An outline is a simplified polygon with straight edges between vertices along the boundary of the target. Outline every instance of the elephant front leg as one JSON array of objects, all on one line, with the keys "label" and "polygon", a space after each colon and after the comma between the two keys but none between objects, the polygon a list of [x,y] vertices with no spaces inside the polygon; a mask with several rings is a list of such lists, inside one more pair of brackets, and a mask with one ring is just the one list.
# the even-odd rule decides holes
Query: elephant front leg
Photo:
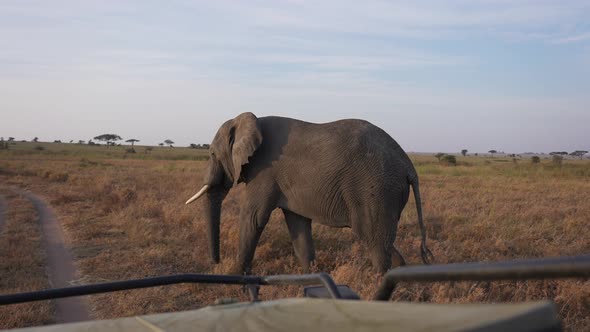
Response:
[{"label": "elephant front leg", "polygon": [[315,258],[315,252],[312,237],[311,220],[287,210],[283,209],[283,211],[295,252],[302,266],[305,273],[309,273],[310,264]]},{"label": "elephant front leg", "polygon": [[239,274],[251,274],[252,263],[257,245],[260,237],[269,219],[272,209],[271,207],[250,207],[246,209],[242,208],[240,214],[240,223],[239,246],[236,269]]}]

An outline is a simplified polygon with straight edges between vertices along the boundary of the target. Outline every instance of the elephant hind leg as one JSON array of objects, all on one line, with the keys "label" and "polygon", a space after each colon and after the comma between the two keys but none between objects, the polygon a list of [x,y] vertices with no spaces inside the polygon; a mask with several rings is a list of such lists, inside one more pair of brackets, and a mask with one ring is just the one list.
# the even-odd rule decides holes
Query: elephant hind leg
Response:
[{"label": "elephant hind leg", "polygon": [[305,272],[309,272],[310,264],[315,258],[315,252],[312,238],[311,225],[311,220],[283,208],[283,211],[295,252]]},{"label": "elephant hind leg", "polygon": [[400,266],[405,265],[405,260],[403,257],[395,247],[394,243],[396,236],[396,231],[395,227],[390,227],[385,226],[381,227],[376,227],[375,231],[371,233],[361,233],[361,238],[369,250],[369,253],[374,269],[381,273],[384,273],[392,267],[392,256],[395,256],[397,262],[396,266]]},{"label": "elephant hind leg", "polygon": [[392,246],[386,247],[379,243],[380,244],[373,244],[369,245],[370,255],[373,267],[380,273],[384,273],[388,271],[391,267],[392,263]]},{"label": "elephant hind leg", "polygon": [[405,259],[393,244],[384,246],[380,243],[374,243],[369,246],[370,257],[373,265],[376,270],[381,273],[385,273],[386,272],[393,267],[398,267],[406,265]]},{"label": "elephant hind leg", "polygon": [[393,246],[393,255],[394,255],[397,262],[397,263],[396,267],[405,266],[406,264],[404,257],[401,254],[395,246]]}]

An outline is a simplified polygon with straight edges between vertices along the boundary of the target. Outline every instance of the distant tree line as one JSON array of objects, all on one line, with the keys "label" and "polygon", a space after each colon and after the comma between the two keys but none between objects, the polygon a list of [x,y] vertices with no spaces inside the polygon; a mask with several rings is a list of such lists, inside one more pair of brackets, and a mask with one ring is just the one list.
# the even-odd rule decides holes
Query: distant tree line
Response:
[{"label": "distant tree line", "polygon": [[[558,151],[550,152],[549,155],[554,156],[567,156],[578,157],[582,160],[583,156],[589,153],[589,151],[583,150],[577,150],[570,153],[566,151]],[[493,155],[498,153],[498,151],[493,149],[488,151],[492,158],[495,156]],[[446,154],[442,153],[438,153],[434,155],[440,161],[442,156]],[[506,155],[513,158],[517,157],[521,157],[521,155],[519,155],[512,153],[514,154],[508,154]],[[468,151],[467,149],[463,149],[460,153],[464,156],[466,156]],[[534,154],[536,153],[530,152],[524,153],[526,154]],[[478,154],[476,153],[473,155],[477,156]],[[505,152],[499,152],[503,154]]]},{"label": "distant tree line", "polygon": [[[87,141],[82,140],[78,140],[77,144],[99,145],[92,140],[92,139],[106,143],[106,147],[118,145],[117,142],[123,140],[122,136],[115,134],[101,134]],[[553,151],[548,154],[552,156],[570,156],[582,159],[589,151],[585,150],[576,150],[570,153],[566,151]],[[456,164],[456,158],[451,155],[443,153],[438,153],[434,155],[439,161],[449,164]],[[0,149],[8,149],[10,144],[15,144],[15,137],[10,137],[6,140],[2,137],[0,137]],[[198,144],[192,143],[187,147],[194,149],[209,149],[210,145],[208,144]],[[126,151],[135,153],[134,144],[141,141],[139,139],[132,138],[124,141],[127,143],[131,143],[131,148]],[[167,139],[157,145],[161,146],[168,145],[171,149],[175,143],[172,139]],[[488,151],[492,158],[499,152],[494,149]],[[463,148],[460,152],[463,157],[467,156],[468,150]],[[39,142],[39,137],[35,137],[30,141],[35,143]],[[508,156],[514,158],[521,155],[512,154],[508,154]],[[561,162],[562,159],[557,158],[553,158],[554,162]],[[54,140],[54,143],[62,143],[62,140]],[[69,140],[70,144],[74,143],[74,140]],[[478,157],[478,152],[473,154]],[[22,142],[26,142],[26,140],[22,140]]]},{"label": "distant tree line", "polygon": [[191,148],[196,149],[209,149],[210,145],[208,144],[196,144],[192,143],[188,146]]},{"label": "distant tree line", "polygon": [[569,155],[574,157],[578,157],[581,159],[582,159],[584,155],[588,154],[588,151],[584,150],[577,150],[570,153],[569,153],[565,151],[560,151],[550,152],[549,155],[556,156],[565,156]]},{"label": "distant tree line", "polygon": [[[581,159],[587,154],[589,153],[589,151],[583,150],[576,150],[570,153],[566,151],[555,151],[548,154],[552,156],[552,163],[556,166],[561,168],[563,160],[563,156],[568,156],[577,157]],[[434,155],[441,164],[455,166],[453,165],[457,165],[457,160],[454,154],[448,154],[439,152]],[[495,156],[493,155],[499,153],[511,158],[513,162],[516,163],[518,158],[522,158],[523,157],[519,154],[510,153],[508,154],[493,149],[488,151],[492,158]],[[534,164],[539,164],[542,159],[538,156],[534,154],[537,154],[532,152],[528,152],[524,154],[533,154],[530,161]],[[468,150],[463,148],[460,153],[463,157],[467,156]],[[478,153],[473,153],[474,156],[478,156]]]},{"label": "distant tree line", "polygon": [[[107,147],[112,146],[121,146],[121,144],[116,142],[123,140],[122,136],[115,134],[101,134],[87,141],[83,140],[79,140],[75,143],[73,139],[68,142],[71,144],[88,145],[97,146],[102,144],[94,142],[97,141],[103,142]],[[15,137],[9,137],[6,141],[4,137],[0,137],[0,149],[8,149],[10,145],[16,144]],[[134,144],[141,141],[138,139],[133,138],[125,140],[126,143],[131,143],[131,148],[127,149],[127,152],[135,153]],[[187,147],[194,149],[209,149],[210,145],[208,144],[198,144],[192,143]],[[170,139],[167,139],[157,145],[162,146],[167,145],[171,148],[174,148],[175,142]],[[35,137],[30,141],[34,143],[39,143],[39,137]],[[59,140],[53,140],[53,143],[65,143],[58,139]],[[27,140],[23,140],[20,142],[27,142]],[[150,152],[153,148],[149,147]]]}]

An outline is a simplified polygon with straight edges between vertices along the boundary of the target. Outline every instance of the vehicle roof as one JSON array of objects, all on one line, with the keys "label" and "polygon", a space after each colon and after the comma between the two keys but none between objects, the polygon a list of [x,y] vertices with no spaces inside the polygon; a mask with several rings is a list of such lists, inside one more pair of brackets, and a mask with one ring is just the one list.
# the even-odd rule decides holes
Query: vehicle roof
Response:
[{"label": "vehicle roof", "polygon": [[107,320],[102,320],[19,329],[20,332],[29,331],[33,332],[70,331],[84,330],[91,331],[273,331],[292,331],[301,332],[324,331],[356,331],[361,330],[384,331],[508,331],[547,331],[559,326],[554,305],[551,301],[502,304],[439,304],[396,302],[377,302],[342,300],[299,298],[292,298],[262,302],[245,302],[226,305],[211,306],[196,310],[148,315]]}]

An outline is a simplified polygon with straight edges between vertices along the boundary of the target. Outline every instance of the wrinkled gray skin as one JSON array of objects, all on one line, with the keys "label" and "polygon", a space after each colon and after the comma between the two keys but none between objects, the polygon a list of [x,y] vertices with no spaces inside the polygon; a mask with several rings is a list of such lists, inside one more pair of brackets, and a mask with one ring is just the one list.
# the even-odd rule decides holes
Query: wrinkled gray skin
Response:
[{"label": "wrinkled gray skin", "polygon": [[374,267],[382,273],[390,268],[393,254],[404,264],[403,258],[393,245],[401,212],[407,203],[411,184],[414,193],[422,236],[421,255],[427,265],[432,256],[425,243],[426,237],[422,216],[417,174],[409,158],[399,145],[383,130],[363,120],[344,120],[322,124],[314,124],[283,117],[257,117],[251,113],[244,113],[222,124],[210,146],[210,161],[204,181],[210,188],[204,198],[211,257],[215,263],[219,263],[219,233],[221,204],[230,188],[241,182],[246,183],[240,201],[239,232],[239,250],[234,273],[250,273],[256,246],[273,210],[279,207],[283,211],[295,252],[303,267],[307,272],[315,254],[311,231],[311,222],[338,228],[349,227],[368,249]]}]

